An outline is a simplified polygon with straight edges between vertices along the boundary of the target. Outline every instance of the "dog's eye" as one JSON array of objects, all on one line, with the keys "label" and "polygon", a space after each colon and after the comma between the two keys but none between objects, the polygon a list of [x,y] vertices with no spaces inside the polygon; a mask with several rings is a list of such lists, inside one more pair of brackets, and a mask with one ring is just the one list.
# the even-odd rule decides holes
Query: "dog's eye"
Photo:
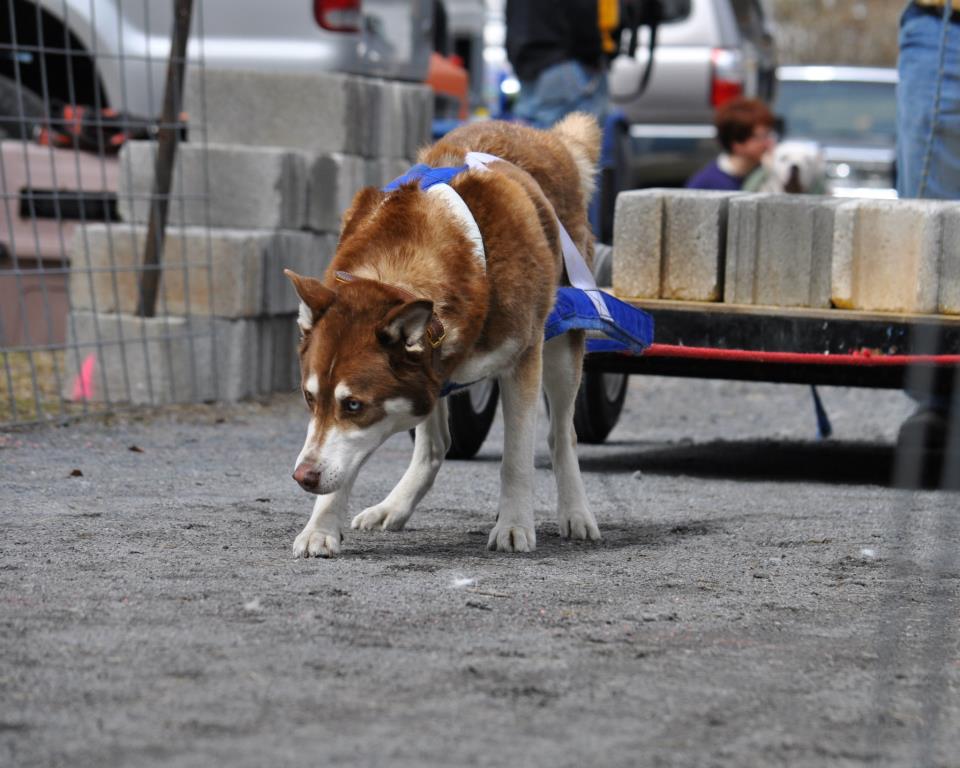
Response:
[{"label": "dog's eye", "polygon": [[360,412],[363,408],[363,404],[355,398],[349,397],[342,400],[342,408],[348,413],[355,414]]},{"label": "dog's eye", "polygon": [[316,403],[314,395],[308,391],[304,390],[303,395],[307,405],[312,409]]}]

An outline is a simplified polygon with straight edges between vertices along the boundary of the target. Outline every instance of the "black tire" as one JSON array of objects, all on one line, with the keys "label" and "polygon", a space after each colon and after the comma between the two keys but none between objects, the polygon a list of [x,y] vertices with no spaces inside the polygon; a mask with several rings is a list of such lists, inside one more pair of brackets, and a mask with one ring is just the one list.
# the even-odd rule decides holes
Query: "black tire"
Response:
[{"label": "black tire", "polygon": [[476,384],[450,396],[448,404],[448,421],[452,443],[447,453],[447,459],[469,459],[476,455],[488,434],[494,419],[499,398],[499,385],[496,380],[490,379]]},{"label": "black tire", "polygon": [[613,249],[611,245],[598,242],[595,245],[593,269],[593,275],[598,286],[603,287],[608,287],[612,285],[612,277]]},{"label": "black tire", "polygon": [[[629,378],[627,373],[607,373],[595,371],[584,371],[576,400],[574,422],[578,441],[589,444],[599,444],[603,443],[618,421],[625,400]],[[607,286],[612,285],[612,246],[596,243],[593,271],[598,285]]]},{"label": "black tire", "polygon": [[[446,456],[449,459],[469,459],[476,455],[488,434],[494,419],[499,398],[499,386],[496,380],[486,380],[449,396],[448,401],[448,422],[451,438],[451,444]],[[414,431],[410,430],[410,435],[414,438]]]},{"label": "black tire", "polygon": [[32,140],[36,126],[43,121],[45,114],[45,107],[42,99],[30,90],[18,86],[16,82],[0,74],[0,138]]},{"label": "black tire", "polygon": [[629,379],[628,374],[593,371],[584,371],[576,400],[574,419],[574,425],[579,443],[602,444],[618,421],[626,396]]}]

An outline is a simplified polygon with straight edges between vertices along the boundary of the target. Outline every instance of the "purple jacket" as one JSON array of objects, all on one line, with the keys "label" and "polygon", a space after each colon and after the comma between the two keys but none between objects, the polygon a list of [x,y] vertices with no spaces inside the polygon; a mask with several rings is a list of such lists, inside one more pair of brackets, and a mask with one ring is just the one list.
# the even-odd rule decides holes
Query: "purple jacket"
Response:
[{"label": "purple jacket", "polygon": [[743,178],[730,175],[719,168],[717,160],[714,160],[696,173],[686,182],[686,188],[692,189],[737,191],[741,189],[744,182]]}]

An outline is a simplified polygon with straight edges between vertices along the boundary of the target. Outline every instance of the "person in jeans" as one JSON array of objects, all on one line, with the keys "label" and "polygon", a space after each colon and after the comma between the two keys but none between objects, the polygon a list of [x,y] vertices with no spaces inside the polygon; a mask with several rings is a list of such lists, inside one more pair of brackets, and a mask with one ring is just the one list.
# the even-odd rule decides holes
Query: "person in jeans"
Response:
[{"label": "person in jeans", "polygon": [[[900,198],[960,199],[960,0],[912,0],[906,7],[900,21],[897,102],[897,191]],[[952,409],[949,398],[909,384],[906,392],[919,403],[917,409],[901,426],[897,443],[899,451],[922,451],[938,455],[945,452],[952,410],[957,415],[956,403]],[[944,254],[949,257],[960,258],[960,254],[953,250]]]},{"label": "person in jeans", "polygon": [[722,149],[721,154],[689,179],[685,186],[692,189],[739,191],[748,176],[759,168],[765,154],[771,151],[776,142],[775,117],[767,105],[762,100],[739,97],[731,100],[717,109],[714,121],[717,133],[717,139]]},{"label": "person in jeans", "polygon": [[898,136],[897,153],[897,191],[901,198],[960,199],[960,1],[942,0],[912,0],[904,11],[900,26],[899,85],[897,91]]},{"label": "person in jeans", "polygon": [[547,129],[571,112],[582,111],[595,115],[602,125],[608,109],[607,65],[619,48],[619,0],[507,0],[505,10],[507,56],[520,83],[520,90],[513,110],[515,117],[538,128]]}]

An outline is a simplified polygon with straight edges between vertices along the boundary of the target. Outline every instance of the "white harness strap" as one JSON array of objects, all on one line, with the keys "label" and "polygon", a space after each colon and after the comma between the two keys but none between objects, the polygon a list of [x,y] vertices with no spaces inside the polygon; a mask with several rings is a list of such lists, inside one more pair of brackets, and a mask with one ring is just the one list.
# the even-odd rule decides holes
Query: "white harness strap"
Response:
[{"label": "white harness strap", "polygon": [[[613,321],[602,294],[598,288],[592,273],[572,239],[554,211],[554,217],[558,225],[563,256],[568,278],[572,286],[584,291],[590,299],[598,313],[603,319]],[[489,170],[488,164],[494,162],[509,162],[488,153],[470,152],[466,154],[465,161],[468,167],[485,170]]]},{"label": "white harness strap", "polygon": [[463,225],[465,232],[473,247],[473,256],[482,270],[486,272],[486,264],[485,251],[481,234],[477,222],[462,197],[449,185],[445,183],[438,183],[429,187],[426,192],[441,198],[454,215]]}]

